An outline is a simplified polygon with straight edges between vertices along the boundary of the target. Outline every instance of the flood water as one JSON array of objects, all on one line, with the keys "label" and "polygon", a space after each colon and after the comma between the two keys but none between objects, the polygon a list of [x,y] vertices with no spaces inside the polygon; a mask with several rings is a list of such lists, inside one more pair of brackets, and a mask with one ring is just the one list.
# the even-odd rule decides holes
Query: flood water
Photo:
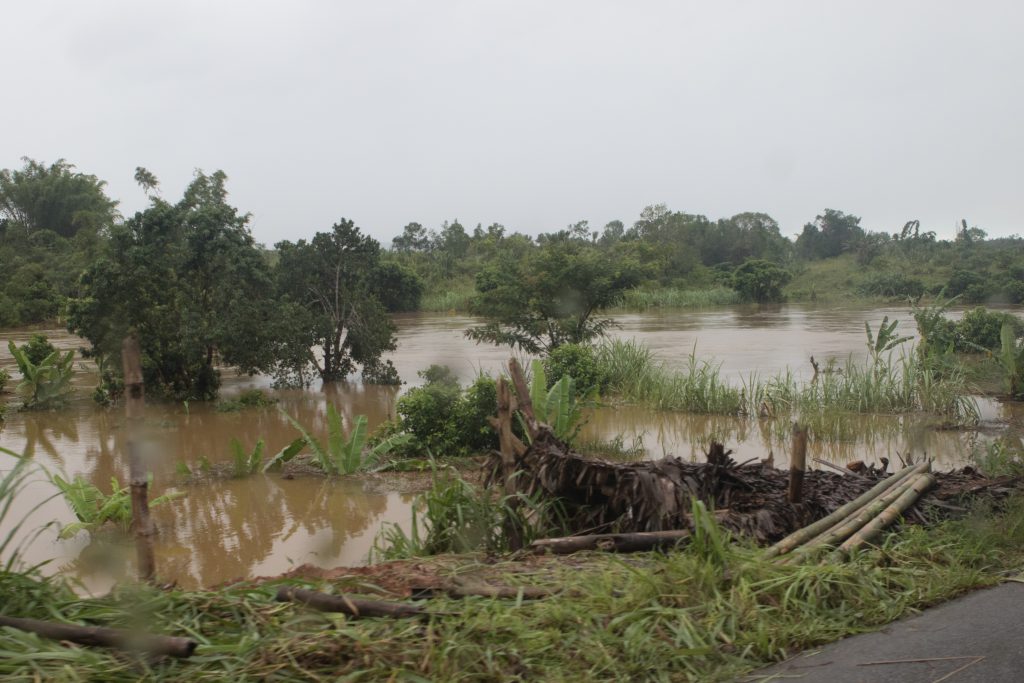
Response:
[{"label": "flood water", "polygon": [[[282,478],[278,473],[183,486],[176,470],[181,462],[195,470],[201,461],[229,462],[233,437],[250,449],[262,437],[269,456],[298,435],[275,407],[223,414],[206,404],[147,405],[145,433],[155,496],[174,487],[188,495],[153,512],[158,525],[157,562],[160,577],[190,588],[211,585],[241,577],[278,574],[304,562],[326,567],[364,563],[377,533],[386,521],[408,526],[413,494],[391,490],[370,478]],[[864,321],[877,325],[884,315],[899,320],[904,335],[915,331],[907,308],[827,309],[791,306],[620,314],[613,336],[635,339],[650,346],[666,363],[684,365],[691,353],[720,362],[724,375],[736,383],[754,373],[766,377],[787,369],[809,380],[809,355],[821,360],[865,357]],[[83,476],[107,492],[112,476],[126,482],[124,409],[99,409],[89,398],[97,377],[93,366],[77,360],[76,398],[60,412],[15,412],[14,397],[0,436],[2,447],[28,454],[51,472]],[[582,439],[621,439],[625,445],[642,444],[646,458],[673,455],[698,461],[711,438],[725,442],[740,461],[774,454],[777,465],[786,461],[788,425],[781,421],[686,415],[628,406],[592,410]],[[975,431],[937,431],[929,421],[876,416],[852,420],[843,439],[811,443],[809,455],[835,462],[928,455],[942,468],[961,464],[977,439],[990,438]],[[416,373],[434,363],[448,365],[467,383],[480,371],[496,374],[510,355],[508,348],[474,345],[461,332],[476,320],[463,316],[416,314],[399,318],[398,348],[391,356],[402,378],[413,385],[420,381]],[[325,405],[331,401],[346,418],[367,414],[371,429],[391,416],[398,389],[353,384],[306,391],[272,391],[280,408],[316,433],[326,432]],[[127,566],[114,547],[90,548],[86,532],[66,541],[57,541],[57,529],[46,529],[24,554],[28,562],[51,560],[45,571],[69,573],[97,591],[110,580],[98,567]],[[24,528],[33,530],[48,522],[69,523],[75,518],[62,498],[52,498],[54,487],[39,473],[21,496],[11,518],[16,519],[38,504]],[[5,341],[24,342],[30,332],[0,333],[0,365],[12,373],[11,390],[18,374]],[[235,377],[226,372],[222,395],[226,398],[252,385],[269,389],[268,378]],[[994,401],[981,401],[983,417],[995,423],[1012,418],[1007,408]],[[78,348],[83,342],[61,330],[43,330],[58,349]],[[0,470],[8,470],[7,456],[0,454]]]}]

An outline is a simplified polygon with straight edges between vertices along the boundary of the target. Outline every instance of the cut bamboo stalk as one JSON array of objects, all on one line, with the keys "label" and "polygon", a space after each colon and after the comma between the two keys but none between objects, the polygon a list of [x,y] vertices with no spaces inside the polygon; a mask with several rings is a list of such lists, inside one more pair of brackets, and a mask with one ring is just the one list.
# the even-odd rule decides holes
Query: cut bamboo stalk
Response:
[{"label": "cut bamboo stalk", "polygon": [[449,597],[459,599],[469,597],[483,597],[499,599],[515,599],[536,600],[550,597],[561,592],[545,588],[525,586],[521,587],[502,585],[498,586],[480,583],[453,583],[448,585],[415,587],[411,589],[413,599],[427,598],[439,595],[445,595]]},{"label": "cut bamboo stalk", "polygon": [[806,467],[807,433],[806,429],[795,423],[793,427],[793,444],[790,465],[788,500],[790,504],[800,503],[802,499],[802,486]]},{"label": "cut bamboo stalk", "polygon": [[275,598],[280,602],[296,602],[304,604],[320,611],[344,613],[353,617],[389,617],[396,618],[417,616],[425,613],[420,605],[405,603],[370,600],[335,594],[328,594],[316,591],[289,587],[280,587]]},{"label": "cut bamboo stalk", "polygon": [[599,534],[543,539],[532,542],[528,548],[538,553],[569,554],[585,550],[601,550],[626,553],[631,552],[640,552],[655,549],[675,546],[685,542],[692,533],[688,530],[677,530],[612,534]]},{"label": "cut bamboo stalk", "polygon": [[794,532],[767,549],[764,555],[765,560],[780,555],[784,555],[803,543],[831,527],[862,507],[893,486],[903,480],[915,470],[915,466],[910,466],[880,481],[868,491],[837,509],[825,517],[805,527]]},{"label": "cut bamboo stalk", "polygon": [[199,644],[195,641],[186,638],[142,633],[136,631],[92,626],[87,627],[78,625],[4,616],[0,616],[0,625],[34,633],[48,639],[73,642],[80,645],[109,647],[129,651],[143,652],[152,655],[166,655],[179,658],[189,658]]},{"label": "cut bamboo stalk", "polygon": [[880,535],[882,531],[893,523],[926,492],[936,484],[936,478],[930,473],[925,473],[917,476],[912,484],[894,501],[872,520],[851,536],[836,550],[836,556],[845,557],[852,551],[861,547],[871,542]]},{"label": "cut bamboo stalk", "polygon": [[[834,546],[843,541],[874,518],[891,503],[904,493],[923,473],[918,471],[911,474],[839,522],[793,551],[780,561],[786,563],[808,555],[824,547]],[[928,463],[923,463],[914,469],[923,469],[928,467]]]},{"label": "cut bamboo stalk", "polygon": [[138,426],[143,421],[145,409],[143,376],[141,366],[141,351],[136,336],[128,336],[122,342],[122,361],[126,400],[127,438],[132,515],[132,525],[135,537],[137,554],[137,568],[139,580],[151,581],[155,574],[155,559],[151,536],[153,531],[148,502],[148,477],[140,450]]}]

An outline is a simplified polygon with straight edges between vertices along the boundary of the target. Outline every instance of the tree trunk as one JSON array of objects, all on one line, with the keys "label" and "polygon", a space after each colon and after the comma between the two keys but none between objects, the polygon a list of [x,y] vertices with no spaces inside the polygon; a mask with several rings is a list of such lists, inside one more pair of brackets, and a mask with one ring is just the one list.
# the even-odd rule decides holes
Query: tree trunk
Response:
[{"label": "tree trunk", "polygon": [[130,336],[124,339],[122,346],[122,357],[126,402],[127,432],[127,444],[132,512],[132,524],[136,542],[138,579],[146,581],[152,580],[155,574],[155,560],[151,537],[153,532],[148,503],[148,478],[140,450],[138,430],[145,414],[144,389],[141,365],[141,352],[137,338]]}]

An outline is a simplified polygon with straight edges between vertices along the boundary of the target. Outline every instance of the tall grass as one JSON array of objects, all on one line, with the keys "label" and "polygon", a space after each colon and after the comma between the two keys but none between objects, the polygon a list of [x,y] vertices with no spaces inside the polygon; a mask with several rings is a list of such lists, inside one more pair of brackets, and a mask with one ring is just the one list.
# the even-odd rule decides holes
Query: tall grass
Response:
[{"label": "tall grass", "polygon": [[694,309],[724,306],[740,303],[740,296],[735,290],[725,287],[717,287],[708,289],[685,289],[669,288],[650,290],[635,288],[625,292],[619,307],[628,310],[643,311],[660,308]]},{"label": "tall grass", "polygon": [[19,569],[24,572],[34,573],[38,566],[27,569],[22,568],[22,553],[35,539],[55,522],[46,525],[22,536],[22,531],[32,514],[57,495],[55,493],[38,500],[19,516],[15,517],[15,501],[28,483],[32,468],[37,467],[30,458],[0,447],[0,454],[2,466],[12,465],[8,470],[0,469],[0,548],[0,572],[11,572]]},{"label": "tall grass", "polygon": [[[138,628],[141,613],[147,615],[146,631],[192,636],[200,645],[191,660],[148,660],[97,648],[70,647],[9,629],[0,629],[0,678],[11,680],[77,681],[189,680],[195,682],[233,680],[667,680],[734,681],[744,673],[804,649],[867,630],[976,587],[997,584],[1006,570],[1017,570],[1024,561],[1024,506],[1018,498],[997,514],[981,509],[964,519],[928,528],[911,527],[885,538],[880,549],[867,551],[842,564],[780,566],[762,559],[756,548],[729,540],[707,515],[701,515],[699,541],[683,551],[631,555],[628,559],[596,553],[565,560],[533,557],[527,562],[503,562],[477,555],[418,561],[416,568],[459,577],[568,589],[561,594],[533,602],[476,598],[455,601],[441,596],[426,603],[430,621],[340,618],[274,602],[275,583],[241,584],[212,591],[189,592],[147,586],[123,587],[104,597],[84,599],[72,595],[59,580],[41,580],[19,574],[0,573],[0,612],[9,615]],[[354,575],[312,585],[323,591],[365,592],[373,576]],[[400,565],[387,571],[409,571]]]},{"label": "tall grass", "polygon": [[660,362],[649,348],[633,340],[609,340],[599,347],[596,356],[602,372],[608,377],[609,393],[628,401],[649,405],[658,409],[707,414],[776,416],[783,415],[819,416],[828,412],[871,414],[896,414],[925,413],[937,415],[958,423],[976,420],[979,413],[962,367],[932,363],[926,355],[900,350],[877,356],[871,362],[859,363],[850,358],[833,372],[823,373],[815,381],[800,382],[789,369],[769,378],[752,375],[736,386],[722,378],[719,364],[697,358],[695,349],[688,358],[686,367],[677,371]]},{"label": "tall grass", "polygon": [[473,283],[457,283],[452,287],[428,291],[421,298],[419,310],[426,312],[469,312],[471,300],[476,293]]}]

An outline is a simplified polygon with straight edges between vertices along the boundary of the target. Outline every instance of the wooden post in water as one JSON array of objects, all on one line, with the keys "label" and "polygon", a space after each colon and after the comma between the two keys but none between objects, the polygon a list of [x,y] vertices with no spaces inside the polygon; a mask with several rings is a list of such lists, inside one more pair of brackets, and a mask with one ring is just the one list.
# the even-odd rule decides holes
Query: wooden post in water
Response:
[{"label": "wooden post in water", "polygon": [[136,336],[127,336],[122,343],[122,358],[126,403],[127,431],[127,444],[132,512],[132,525],[136,543],[139,580],[150,581],[155,575],[155,562],[151,536],[153,532],[148,503],[148,487],[147,474],[140,450],[138,429],[144,417],[144,387],[141,366],[141,352]]},{"label": "wooden post in water", "polygon": [[793,437],[790,464],[788,500],[792,505],[801,502],[802,496],[802,487],[806,464],[807,438],[807,430],[794,422],[793,431]]}]

